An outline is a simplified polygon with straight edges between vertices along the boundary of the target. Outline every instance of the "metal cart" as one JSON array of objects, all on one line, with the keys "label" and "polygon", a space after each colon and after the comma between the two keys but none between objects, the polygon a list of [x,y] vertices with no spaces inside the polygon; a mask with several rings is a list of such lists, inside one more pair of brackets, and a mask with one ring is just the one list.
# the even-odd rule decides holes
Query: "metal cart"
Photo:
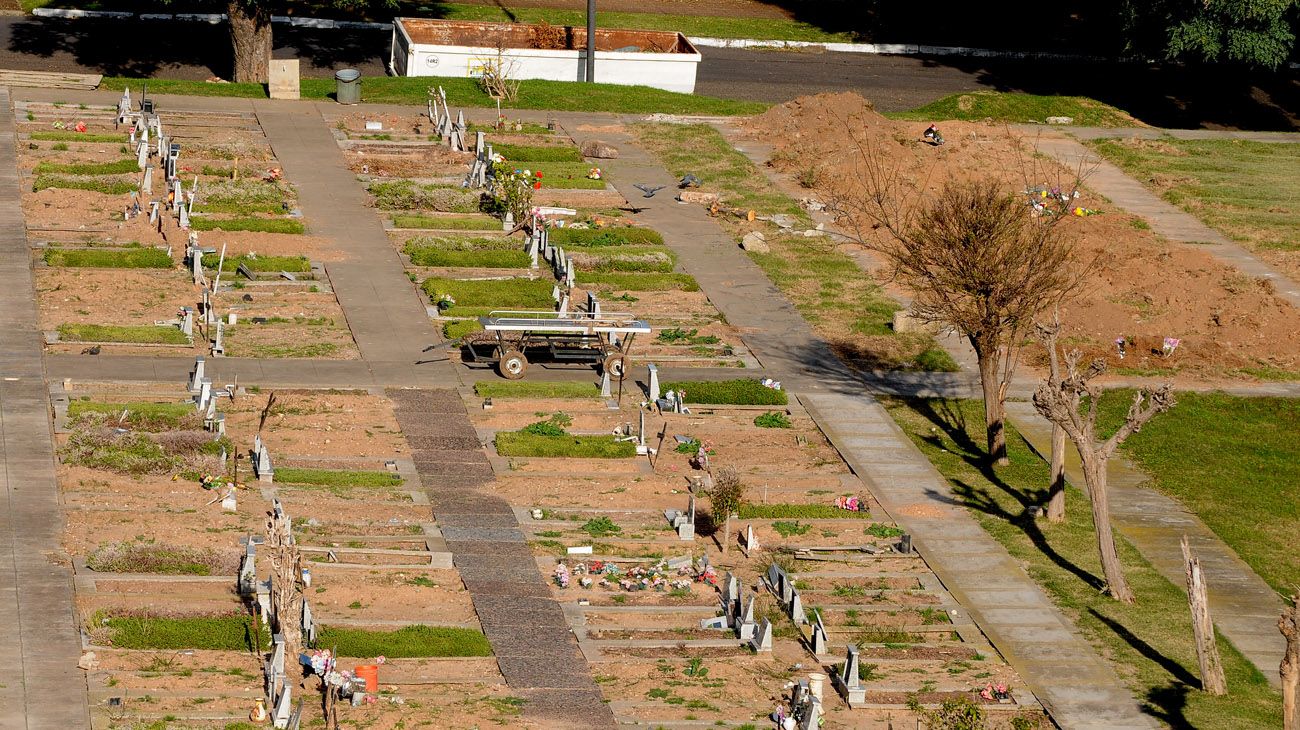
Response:
[{"label": "metal cart", "polygon": [[491,311],[488,316],[479,318],[480,323],[491,338],[466,345],[468,362],[494,365],[502,377],[513,380],[522,378],[530,362],[574,363],[598,365],[613,378],[620,380],[625,376],[630,350],[637,334],[650,334],[651,326],[626,313],[603,313],[595,317],[579,312],[564,314],[542,311]]}]

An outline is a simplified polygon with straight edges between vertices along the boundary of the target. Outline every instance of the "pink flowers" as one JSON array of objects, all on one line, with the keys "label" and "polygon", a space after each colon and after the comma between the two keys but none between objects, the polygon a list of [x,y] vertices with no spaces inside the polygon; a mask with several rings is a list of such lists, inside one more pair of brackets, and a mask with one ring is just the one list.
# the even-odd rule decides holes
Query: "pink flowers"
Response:
[{"label": "pink flowers", "polygon": [[996,684],[989,684],[979,692],[980,697],[988,701],[1003,700],[1009,698],[1009,688],[1007,684],[998,683]]},{"label": "pink flowers", "polygon": [[834,501],[834,506],[840,509],[851,511],[861,511],[866,507],[861,502],[857,496],[839,496]]},{"label": "pink flowers", "polygon": [[1181,339],[1170,337],[1165,337],[1163,341],[1162,350],[1164,357],[1170,357],[1179,346],[1181,343]]}]

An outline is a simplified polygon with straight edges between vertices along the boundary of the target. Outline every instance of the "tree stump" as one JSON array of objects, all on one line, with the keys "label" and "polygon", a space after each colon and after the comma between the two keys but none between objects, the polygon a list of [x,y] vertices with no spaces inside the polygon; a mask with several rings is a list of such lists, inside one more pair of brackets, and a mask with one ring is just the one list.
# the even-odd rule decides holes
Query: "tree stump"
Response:
[{"label": "tree stump", "polygon": [[1227,693],[1226,683],[1216,641],[1215,634],[1208,604],[1207,589],[1202,568],[1198,559],[1191,551],[1187,536],[1183,535],[1181,544],[1185,565],[1189,606],[1191,612],[1194,634],[1201,674],[1203,691],[1216,695],[1223,695]]}]

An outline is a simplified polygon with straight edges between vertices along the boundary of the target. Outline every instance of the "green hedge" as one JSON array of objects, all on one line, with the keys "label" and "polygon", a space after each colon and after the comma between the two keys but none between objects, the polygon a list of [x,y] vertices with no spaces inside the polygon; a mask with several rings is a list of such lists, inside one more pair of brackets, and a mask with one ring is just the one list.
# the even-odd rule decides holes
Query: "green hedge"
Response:
[{"label": "green hedge", "polygon": [[151,325],[122,326],[66,323],[58,326],[60,340],[70,342],[113,342],[131,344],[156,344],[187,345],[191,342],[177,327]]},{"label": "green hedge", "polygon": [[872,516],[869,511],[850,511],[827,505],[805,504],[754,504],[746,503],[741,505],[737,512],[740,519],[770,519],[791,518],[814,519],[868,519]]},{"label": "green hedge", "polygon": [[492,152],[502,155],[509,163],[522,162],[584,162],[580,150],[570,146],[542,146],[520,145],[505,143],[493,143]]},{"label": "green hedge", "polygon": [[579,436],[568,434],[557,436],[542,435],[520,431],[505,431],[496,433],[495,442],[497,452],[503,456],[589,458],[628,458],[636,455],[636,446],[630,442],[617,442],[612,435]]},{"label": "green hedge", "polygon": [[485,280],[465,281],[441,277],[429,277],[422,285],[423,290],[435,303],[441,294],[450,294],[457,303],[448,313],[460,316],[460,310],[473,308],[547,311],[555,308],[552,296],[553,283],[545,280],[532,280],[517,278],[502,280]]},{"label": "green hedge", "polygon": [[474,383],[475,394],[481,397],[506,398],[594,398],[599,397],[599,388],[593,384],[581,382],[512,381],[511,381],[482,381]]},{"label": "green hedge", "polygon": [[[309,259],[304,256],[258,256],[240,255],[238,256],[227,256],[222,264],[224,271],[233,272],[242,264],[254,272],[271,273],[283,271],[293,273],[305,273],[311,270]],[[220,255],[215,253],[203,254],[202,264],[206,269],[216,269],[220,261]]]},{"label": "green hedge", "polygon": [[636,273],[614,272],[590,272],[579,270],[577,274],[577,284],[582,285],[604,286],[616,291],[657,291],[676,290],[693,292],[701,290],[698,283],[690,274],[678,273]]},{"label": "green hedge", "polygon": [[33,182],[33,193],[48,189],[82,190],[111,195],[125,195],[137,189],[133,182],[119,180],[108,180],[95,178],[85,179],[62,177],[51,175],[39,175]]},{"label": "green hedge", "polygon": [[75,250],[47,248],[42,256],[47,265],[55,267],[118,268],[170,268],[175,264],[167,251],[153,248],[134,248],[126,250]]},{"label": "green hedge", "polygon": [[736,379],[723,381],[667,382],[661,385],[661,391],[673,390],[679,391],[686,389],[686,404],[749,405],[786,405],[788,401],[786,392],[765,387],[756,380],[746,379]]},{"label": "green hedge", "polygon": [[464,230],[501,230],[501,220],[486,216],[463,216],[459,215],[437,216],[409,215],[395,215],[393,219],[394,228],[405,229]]},{"label": "green hedge", "polygon": [[75,163],[61,164],[45,161],[35,165],[34,174],[42,174],[51,173],[88,176],[103,175],[133,174],[140,171],[136,158],[131,158],[105,163]]},{"label": "green hedge", "polygon": [[275,479],[276,483],[347,487],[384,488],[400,486],[405,481],[400,475],[389,472],[368,471],[331,470],[304,468],[290,468],[282,467],[275,469]]},{"label": "green hedge", "polygon": [[552,244],[568,248],[585,247],[599,247],[629,245],[663,245],[664,241],[662,235],[653,229],[633,227],[617,227],[600,229],[586,228],[566,228],[550,228],[549,239]]},{"label": "green hedge", "polygon": [[305,227],[301,220],[285,218],[237,218],[223,219],[201,218],[196,217],[191,220],[191,228],[201,231],[222,230],[228,232],[245,231],[267,233],[290,234],[305,234]]}]

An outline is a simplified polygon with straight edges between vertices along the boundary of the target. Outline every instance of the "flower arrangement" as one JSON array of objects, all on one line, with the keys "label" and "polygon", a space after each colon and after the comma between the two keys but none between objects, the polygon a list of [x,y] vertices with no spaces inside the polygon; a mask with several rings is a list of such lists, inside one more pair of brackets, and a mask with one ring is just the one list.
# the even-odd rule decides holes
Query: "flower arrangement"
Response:
[{"label": "flower arrangement", "polygon": [[1122,336],[1115,339],[1114,343],[1117,349],[1118,357],[1122,360],[1125,358],[1126,354],[1127,339]]},{"label": "flower arrangement", "polygon": [[571,580],[571,574],[569,568],[563,563],[558,563],[553,572],[553,579],[558,586],[562,588],[568,588]]},{"label": "flower arrangement", "polygon": [[437,298],[436,305],[440,312],[448,310],[455,306],[456,302],[454,298],[450,294],[444,293]]},{"label": "flower arrangement", "polygon": [[1181,339],[1170,337],[1165,337],[1162,346],[1162,352],[1164,357],[1170,357],[1181,344]]},{"label": "flower arrangement", "polygon": [[834,506],[840,509],[851,511],[863,511],[867,509],[866,504],[856,496],[840,496],[835,498],[834,502]]},{"label": "flower arrangement", "polygon": [[1007,684],[1000,683],[989,684],[979,692],[980,697],[989,701],[1001,701],[1010,699],[1009,688]]},{"label": "flower arrangement", "polygon": [[592,167],[586,177],[593,180],[598,180],[602,179],[603,175],[602,170],[598,167]]}]

